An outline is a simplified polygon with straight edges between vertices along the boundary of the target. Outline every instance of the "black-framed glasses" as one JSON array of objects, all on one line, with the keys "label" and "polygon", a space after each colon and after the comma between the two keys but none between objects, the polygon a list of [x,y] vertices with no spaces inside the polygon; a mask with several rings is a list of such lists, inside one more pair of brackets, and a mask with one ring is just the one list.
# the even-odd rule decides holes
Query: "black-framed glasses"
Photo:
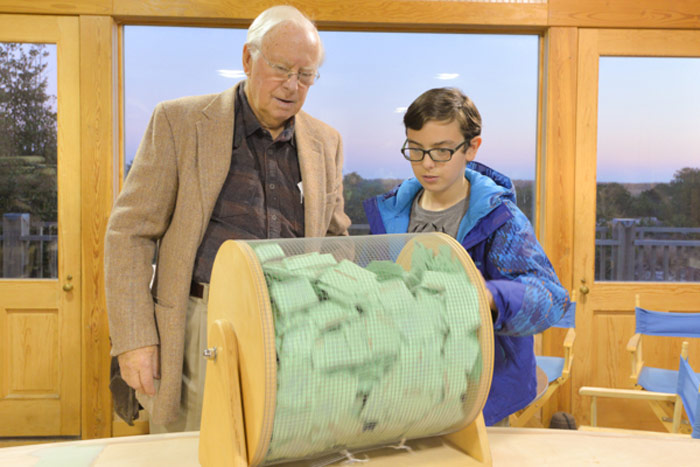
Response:
[{"label": "black-framed glasses", "polygon": [[408,147],[409,141],[405,141],[401,149],[401,152],[404,158],[412,162],[421,162],[427,153],[434,162],[445,162],[450,161],[454,154],[456,152],[471,141],[466,139],[454,148],[436,148],[424,149],[416,147]]},{"label": "black-framed glasses", "polygon": [[272,63],[258,47],[258,51],[262,57],[272,70],[273,77],[281,81],[286,81],[290,79],[294,76],[297,76],[297,80],[302,84],[306,86],[312,86],[316,80],[320,78],[320,73],[316,70],[300,70],[296,72],[288,68],[281,65]]}]

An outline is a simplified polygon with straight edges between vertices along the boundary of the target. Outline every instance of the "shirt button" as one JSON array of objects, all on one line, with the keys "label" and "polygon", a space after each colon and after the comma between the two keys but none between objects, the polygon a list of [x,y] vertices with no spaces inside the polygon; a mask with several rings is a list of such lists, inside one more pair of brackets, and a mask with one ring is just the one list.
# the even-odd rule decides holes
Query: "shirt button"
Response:
[{"label": "shirt button", "polygon": [[273,221],[277,221],[277,215],[272,215],[272,219]]},{"label": "shirt button", "polygon": [[272,182],[269,186],[270,189],[273,190],[276,188],[275,184],[273,183]]}]

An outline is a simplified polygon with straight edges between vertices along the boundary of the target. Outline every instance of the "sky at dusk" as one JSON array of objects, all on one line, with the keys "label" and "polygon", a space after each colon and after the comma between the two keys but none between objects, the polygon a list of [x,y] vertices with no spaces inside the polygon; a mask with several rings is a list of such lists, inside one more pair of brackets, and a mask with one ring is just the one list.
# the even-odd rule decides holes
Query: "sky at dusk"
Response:
[{"label": "sky at dusk", "polygon": [[601,57],[599,64],[598,144],[598,181],[639,182],[668,182],[677,170],[686,167],[700,168],[700,58]]},{"label": "sky at dusk", "polygon": [[[320,32],[327,53],[320,78],[310,90],[303,110],[337,128],[343,138],[345,154],[344,173],[356,172],[366,178],[405,178],[411,176],[410,166],[398,153],[405,136],[402,121],[403,111],[421,92],[434,87],[457,86],[472,98],[483,116],[483,140],[477,159],[516,179],[533,179],[535,174],[538,50],[538,36],[416,33]],[[598,158],[598,181],[668,182],[678,168],[700,166],[700,59],[662,58],[601,57],[600,66]],[[221,92],[244,78],[240,57],[246,33],[245,29],[126,26],[125,31],[125,153],[127,164],[133,157],[156,103],[181,96]]]},{"label": "sky at dusk", "polygon": [[[537,99],[538,36],[331,32],[322,30],[321,35],[326,51],[326,59],[320,70],[321,77],[309,91],[304,110],[336,128],[343,138],[345,158],[344,173],[356,172],[366,178],[405,178],[412,175],[409,165],[398,152],[405,138],[402,120],[404,109],[424,91],[434,87],[451,86],[459,87],[474,100],[484,120],[483,141],[477,159],[517,179],[533,179],[535,170]],[[134,155],[154,107],[160,101],[187,95],[221,92],[242,79],[241,55],[246,30],[130,26],[125,28],[125,150],[127,163]]]}]

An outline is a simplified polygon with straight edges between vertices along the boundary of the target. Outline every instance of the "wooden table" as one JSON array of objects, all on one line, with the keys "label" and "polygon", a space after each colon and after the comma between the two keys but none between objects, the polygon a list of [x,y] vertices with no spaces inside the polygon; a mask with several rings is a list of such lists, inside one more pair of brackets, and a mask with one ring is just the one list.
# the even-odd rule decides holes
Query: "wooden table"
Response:
[{"label": "wooden table", "polygon": [[[676,465],[681,466],[700,465],[700,440],[694,440],[686,436],[649,432],[617,430],[613,432],[494,427],[487,428],[494,466],[609,466],[633,465],[644,466]],[[64,465],[74,467],[89,466],[170,467],[198,465],[197,453],[199,432],[127,437],[24,446],[0,449],[0,465],[14,467]],[[436,459],[429,465],[440,466],[440,460]],[[397,456],[396,465],[402,465]]]}]

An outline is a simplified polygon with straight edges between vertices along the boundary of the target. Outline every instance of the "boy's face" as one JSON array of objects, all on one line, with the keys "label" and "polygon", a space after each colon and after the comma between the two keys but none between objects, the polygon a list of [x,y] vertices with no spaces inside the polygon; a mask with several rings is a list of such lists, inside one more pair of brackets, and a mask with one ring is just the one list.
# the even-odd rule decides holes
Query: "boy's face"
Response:
[{"label": "boy's face", "polygon": [[[433,194],[450,198],[453,194],[457,200],[464,196],[462,180],[467,162],[473,160],[482,140],[478,136],[472,139],[471,145],[465,144],[454,153],[449,161],[441,162],[434,162],[427,153],[422,161],[411,162],[414,174],[425,190]],[[457,121],[446,122],[442,121],[427,121],[420,130],[407,129],[406,133],[409,147],[414,147],[426,150],[433,148],[446,148],[453,149],[460,145],[464,140]]]}]

